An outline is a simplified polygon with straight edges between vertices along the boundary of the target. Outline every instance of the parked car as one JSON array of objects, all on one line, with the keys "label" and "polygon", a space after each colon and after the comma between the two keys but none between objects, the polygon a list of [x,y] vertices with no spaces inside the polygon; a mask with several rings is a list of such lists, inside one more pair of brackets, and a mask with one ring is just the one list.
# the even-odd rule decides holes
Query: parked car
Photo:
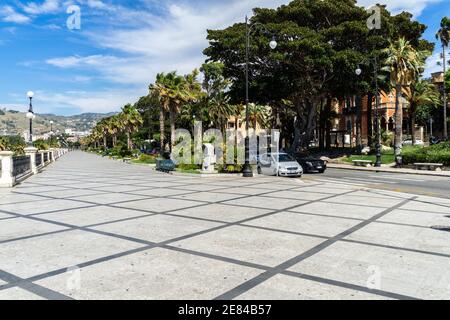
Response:
[{"label": "parked car", "polygon": [[260,174],[268,175],[272,176],[301,177],[303,173],[303,168],[293,157],[286,153],[272,153],[268,154],[264,154],[260,155],[258,170]]},{"label": "parked car", "polygon": [[[410,139],[403,141],[403,145],[406,146],[411,146],[412,144],[412,140]],[[418,139],[415,144],[417,146],[424,146],[424,142],[423,141]]]},{"label": "parked car", "polygon": [[430,144],[431,145],[435,145],[441,143],[441,140],[433,136],[432,137],[431,136],[429,140]]},{"label": "parked car", "polygon": [[295,158],[300,165],[302,166],[304,173],[309,173],[313,172],[324,173],[327,168],[327,162],[318,158],[310,157],[306,157],[298,155],[299,156],[295,156]]}]

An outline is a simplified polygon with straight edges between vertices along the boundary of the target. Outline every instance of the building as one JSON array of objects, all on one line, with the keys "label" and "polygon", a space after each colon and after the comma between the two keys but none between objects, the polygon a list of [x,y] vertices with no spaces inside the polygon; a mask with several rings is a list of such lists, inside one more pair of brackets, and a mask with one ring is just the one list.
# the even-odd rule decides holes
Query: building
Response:
[{"label": "building", "polygon": [[[332,110],[339,116],[332,121],[331,140],[333,146],[356,146],[357,142],[358,130],[360,130],[362,145],[368,145],[370,136],[374,137],[376,131],[375,124],[376,106],[375,97],[369,102],[367,96],[362,98],[356,96],[343,100],[335,100],[332,106]],[[392,92],[387,93],[383,91],[380,93],[380,97],[378,113],[380,123],[380,127],[383,132],[394,132],[395,128],[395,107],[396,93],[394,89]],[[403,111],[403,132],[406,137],[410,138],[411,127],[411,121],[409,113],[409,105],[407,100],[402,96],[399,103]],[[425,128],[421,126],[416,126],[416,139],[425,141]],[[359,129],[359,123],[362,123]],[[360,122],[357,120],[361,118]]]}]

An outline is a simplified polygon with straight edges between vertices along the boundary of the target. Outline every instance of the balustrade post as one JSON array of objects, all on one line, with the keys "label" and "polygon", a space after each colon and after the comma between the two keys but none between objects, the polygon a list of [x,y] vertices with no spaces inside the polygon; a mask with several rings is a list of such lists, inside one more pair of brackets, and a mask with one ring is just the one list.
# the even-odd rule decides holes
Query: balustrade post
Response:
[{"label": "balustrade post", "polygon": [[36,163],[36,155],[38,151],[38,149],[33,147],[29,147],[24,149],[26,155],[29,156],[30,156],[30,168],[33,174],[37,174],[38,173],[38,169]]},{"label": "balustrade post", "polygon": [[51,148],[50,150],[49,148],[49,160],[50,162],[54,162],[56,161],[54,151],[55,153],[55,149]]},{"label": "balustrade post", "polygon": [[10,151],[1,151],[0,154],[1,164],[1,168],[0,187],[13,187],[15,183],[15,178],[13,175],[13,155],[14,153]]}]

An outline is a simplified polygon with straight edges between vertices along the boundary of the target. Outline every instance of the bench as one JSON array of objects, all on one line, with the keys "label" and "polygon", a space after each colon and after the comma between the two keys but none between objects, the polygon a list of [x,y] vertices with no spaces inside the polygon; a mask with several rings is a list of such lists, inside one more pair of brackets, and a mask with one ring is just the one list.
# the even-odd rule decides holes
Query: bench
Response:
[{"label": "bench", "polygon": [[157,171],[168,172],[174,171],[176,166],[174,162],[172,160],[168,159],[157,159],[156,162],[156,169]]},{"label": "bench", "polygon": [[443,164],[435,163],[414,163],[414,168],[417,170],[421,170],[436,171],[444,166]]},{"label": "bench", "polygon": [[354,166],[361,166],[368,167],[373,166],[374,162],[370,160],[354,160],[352,161]]}]

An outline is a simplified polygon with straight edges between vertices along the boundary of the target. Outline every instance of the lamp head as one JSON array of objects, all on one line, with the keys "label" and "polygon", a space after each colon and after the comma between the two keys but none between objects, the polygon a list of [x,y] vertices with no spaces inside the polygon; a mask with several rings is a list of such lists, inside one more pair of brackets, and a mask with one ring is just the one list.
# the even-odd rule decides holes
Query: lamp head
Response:
[{"label": "lamp head", "polygon": [[275,41],[275,37],[273,37],[269,44],[270,48],[273,50],[277,48],[278,44],[276,40]]},{"label": "lamp head", "polygon": [[28,119],[32,119],[31,120],[35,118],[35,114],[33,112],[29,112],[26,114],[26,118]]},{"label": "lamp head", "polygon": [[27,94],[28,98],[33,98],[34,96],[34,92],[32,91],[28,91]]}]

